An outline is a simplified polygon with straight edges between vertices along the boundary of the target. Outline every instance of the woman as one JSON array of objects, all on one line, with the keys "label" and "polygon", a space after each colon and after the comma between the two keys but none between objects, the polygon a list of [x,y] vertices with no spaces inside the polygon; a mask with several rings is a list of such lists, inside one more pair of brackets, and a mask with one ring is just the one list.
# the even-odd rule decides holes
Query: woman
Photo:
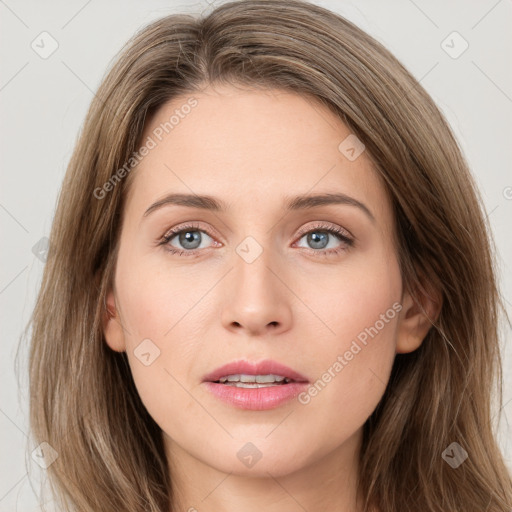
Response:
[{"label": "woman", "polygon": [[203,19],[174,14],[152,23],[133,38],[103,81],[93,101],[66,174],[50,238],[48,261],[34,315],[30,365],[32,430],[37,443],[46,442],[54,452],[47,471],[64,510],[188,511],[254,510],[421,511],[509,511],[512,504],[512,482],[491,429],[491,391],[501,371],[497,327],[500,306],[487,225],[469,169],[445,119],[423,88],[384,47],[344,18],[305,1],[251,0],[224,4]]}]

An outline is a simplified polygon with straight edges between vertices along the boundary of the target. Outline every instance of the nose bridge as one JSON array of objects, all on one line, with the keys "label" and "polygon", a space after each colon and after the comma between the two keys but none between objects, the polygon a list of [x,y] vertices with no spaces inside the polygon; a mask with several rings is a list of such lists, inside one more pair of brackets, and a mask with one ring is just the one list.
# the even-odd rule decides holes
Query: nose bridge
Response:
[{"label": "nose bridge", "polygon": [[278,276],[280,272],[281,265],[274,253],[270,237],[261,231],[258,235],[245,237],[235,248],[233,256],[233,264],[234,268],[228,285],[231,290],[228,296],[223,315],[223,322],[228,329],[234,326],[244,328],[253,333],[263,334],[268,327],[277,328],[286,328],[290,321],[291,313],[286,292],[286,287]]},{"label": "nose bridge", "polygon": [[239,294],[254,295],[254,299],[263,298],[258,296],[263,295],[267,300],[271,300],[279,293],[276,289],[275,276],[270,269],[279,266],[272,249],[269,237],[259,234],[258,237],[261,242],[251,235],[244,238],[235,249],[234,262],[235,270],[234,275],[236,292]]}]

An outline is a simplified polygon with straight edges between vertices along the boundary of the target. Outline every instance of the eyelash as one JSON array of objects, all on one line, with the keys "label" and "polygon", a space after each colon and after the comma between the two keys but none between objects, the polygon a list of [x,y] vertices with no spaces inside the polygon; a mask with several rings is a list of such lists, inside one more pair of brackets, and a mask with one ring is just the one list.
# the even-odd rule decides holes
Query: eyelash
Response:
[{"label": "eyelash", "polygon": [[[306,249],[313,252],[318,255],[326,257],[336,255],[354,246],[354,239],[349,236],[346,230],[321,223],[310,228],[303,228],[298,232],[298,241],[305,235],[317,231],[326,232],[338,238],[341,242],[345,243],[347,247],[342,246],[335,249],[324,250]],[[174,237],[182,232],[191,231],[200,231],[205,233],[213,239],[213,235],[208,232],[195,223],[189,223],[173,229],[165,234],[157,245],[167,246],[164,248],[171,253],[179,256],[192,257],[196,256],[196,254],[203,249],[185,250],[176,249],[168,244]]]}]

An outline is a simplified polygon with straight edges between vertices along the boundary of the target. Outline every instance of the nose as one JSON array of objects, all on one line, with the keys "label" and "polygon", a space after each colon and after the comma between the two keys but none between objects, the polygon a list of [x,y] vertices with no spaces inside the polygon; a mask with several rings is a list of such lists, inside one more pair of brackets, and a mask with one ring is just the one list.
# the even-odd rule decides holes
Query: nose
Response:
[{"label": "nose", "polygon": [[293,294],[287,285],[287,281],[283,271],[279,265],[270,261],[270,252],[264,250],[254,261],[249,262],[237,254],[234,255],[234,267],[223,284],[226,298],[222,313],[222,323],[225,328],[236,333],[244,332],[247,336],[264,336],[268,334],[278,335],[285,332],[291,328],[292,314],[290,300]]}]

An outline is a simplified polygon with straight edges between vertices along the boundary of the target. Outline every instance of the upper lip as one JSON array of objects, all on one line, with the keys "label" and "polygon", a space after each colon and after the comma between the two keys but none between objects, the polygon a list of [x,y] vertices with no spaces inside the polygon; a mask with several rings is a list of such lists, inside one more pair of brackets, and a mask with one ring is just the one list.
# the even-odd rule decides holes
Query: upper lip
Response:
[{"label": "upper lip", "polygon": [[258,362],[251,362],[243,360],[237,360],[224,365],[216,369],[212,372],[204,376],[203,382],[216,382],[222,377],[239,374],[252,375],[267,375],[271,374],[283,376],[293,381],[300,382],[309,382],[306,377],[286,366],[273,360],[265,360]]}]

